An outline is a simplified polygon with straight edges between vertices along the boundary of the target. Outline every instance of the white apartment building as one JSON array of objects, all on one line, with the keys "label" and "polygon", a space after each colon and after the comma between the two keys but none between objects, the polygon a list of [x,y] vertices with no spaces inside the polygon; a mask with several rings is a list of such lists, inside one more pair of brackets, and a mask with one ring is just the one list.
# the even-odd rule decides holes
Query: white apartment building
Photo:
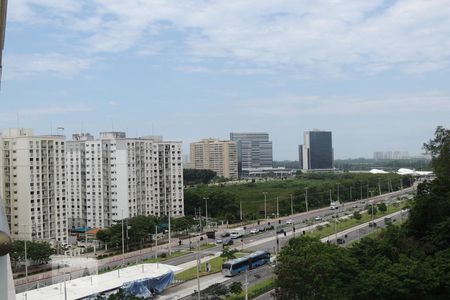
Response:
[{"label": "white apartment building", "polygon": [[167,142],[158,137],[127,138],[124,132],[105,132],[100,134],[100,139],[95,140],[90,134],[79,134],[73,135],[73,140],[67,142],[67,170],[68,196],[71,212],[68,225],[72,228],[85,226],[90,227],[107,227],[120,219],[141,215],[165,215],[184,216],[183,175],[181,142]]},{"label": "white apartment building", "polygon": [[34,136],[32,129],[19,129],[6,129],[0,136],[0,157],[1,161],[0,176],[0,199],[5,207],[12,238],[19,240],[44,240],[55,243],[62,242],[67,242],[67,227],[65,179],[65,144],[64,135]]},{"label": "white apartment building", "polygon": [[237,144],[233,141],[224,141],[217,139],[209,138],[211,139],[204,139],[199,142],[190,143],[191,166],[195,169],[207,169],[216,172],[217,176],[221,176],[227,178],[234,179],[238,179],[238,165]]}]

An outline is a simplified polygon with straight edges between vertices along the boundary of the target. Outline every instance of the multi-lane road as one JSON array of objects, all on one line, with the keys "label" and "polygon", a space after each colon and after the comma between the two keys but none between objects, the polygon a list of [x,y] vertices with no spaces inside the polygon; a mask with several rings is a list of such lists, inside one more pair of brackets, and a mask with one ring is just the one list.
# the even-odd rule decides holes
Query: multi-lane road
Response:
[{"label": "multi-lane road", "polygon": [[[370,199],[366,199],[345,203],[337,210],[331,210],[327,207],[273,220],[267,220],[261,221],[259,225],[255,223],[247,225],[246,233],[253,229],[259,229],[266,228],[270,225],[274,225],[277,229],[283,228],[287,234],[278,234],[279,246],[282,247],[287,241],[291,237],[295,234],[301,234],[303,230],[314,227],[314,224],[319,224],[330,219],[334,216],[341,217],[349,214],[354,210],[362,210],[369,201],[379,202],[380,201],[388,201],[402,195],[413,192],[414,187],[395,192],[374,197]],[[273,230],[252,235],[248,234],[242,239],[235,240],[234,247],[240,248],[243,247],[252,250],[267,250],[273,253],[276,252],[275,231]],[[97,266],[99,272],[105,270],[132,263],[136,263],[155,256],[153,249],[145,249],[145,250],[128,253],[124,257],[118,256],[104,260],[98,261]],[[28,277],[28,285],[23,278],[16,281],[16,292],[22,292],[26,290],[35,288],[39,285],[47,285],[63,281],[63,270],[63,269],[52,272],[30,276]],[[196,253],[189,253],[182,256],[164,261],[164,263],[178,266],[196,260]],[[71,278],[76,278],[86,275],[86,268],[72,268],[69,270],[64,270],[69,273]],[[222,245],[219,245],[200,252],[202,257],[209,256],[222,250]],[[171,251],[184,250],[189,250],[189,240],[184,240],[182,246],[173,246]],[[217,229],[217,235],[232,230],[223,227]],[[168,251],[167,245],[161,245],[158,249],[159,253]],[[316,221],[316,217],[320,217],[322,220]],[[205,238],[203,242],[208,242]],[[191,240],[195,243],[197,240]],[[209,240],[210,243],[215,241]]]}]

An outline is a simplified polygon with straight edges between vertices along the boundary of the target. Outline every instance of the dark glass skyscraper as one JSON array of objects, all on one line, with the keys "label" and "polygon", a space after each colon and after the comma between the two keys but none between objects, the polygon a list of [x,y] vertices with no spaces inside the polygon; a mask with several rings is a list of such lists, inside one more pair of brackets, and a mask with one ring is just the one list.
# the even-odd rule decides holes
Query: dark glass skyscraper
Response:
[{"label": "dark glass skyscraper", "polygon": [[273,156],[272,151],[272,143],[269,139],[269,133],[230,133],[230,140],[237,142],[238,155],[238,159],[239,173],[244,169],[259,168],[271,168]]},{"label": "dark glass skyscraper", "polygon": [[323,131],[316,130],[312,131],[304,131],[304,143],[299,150],[299,155],[301,156],[302,160],[300,164],[302,169],[307,170],[326,170],[333,169],[334,165],[334,156],[332,144],[332,132],[328,131]]}]

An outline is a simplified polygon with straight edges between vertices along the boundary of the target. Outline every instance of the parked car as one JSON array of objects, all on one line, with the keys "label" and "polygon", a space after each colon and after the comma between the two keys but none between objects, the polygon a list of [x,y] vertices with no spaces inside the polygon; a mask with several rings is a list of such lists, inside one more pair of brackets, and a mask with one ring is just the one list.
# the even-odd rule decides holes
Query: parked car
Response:
[{"label": "parked car", "polygon": [[222,244],[223,242],[223,240],[221,239],[216,239],[215,243],[216,241],[216,244]]}]

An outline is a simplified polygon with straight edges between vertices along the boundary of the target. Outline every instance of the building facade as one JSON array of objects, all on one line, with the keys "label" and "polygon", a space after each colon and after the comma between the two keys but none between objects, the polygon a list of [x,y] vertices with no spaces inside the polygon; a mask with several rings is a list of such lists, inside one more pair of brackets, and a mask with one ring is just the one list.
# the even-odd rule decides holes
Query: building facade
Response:
[{"label": "building facade", "polygon": [[192,168],[197,169],[207,169],[216,172],[217,176],[232,179],[238,179],[238,166],[237,147],[237,143],[233,141],[227,141],[211,138],[209,139],[204,139],[198,142],[190,143],[190,154],[191,158],[190,160]]},{"label": "building facade", "polygon": [[124,132],[103,132],[96,141],[90,134],[74,135],[73,140],[67,142],[68,194],[71,210],[69,224],[70,228],[83,227],[107,227],[122,219],[139,215],[153,215],[157,216],[170,215],[175,217],[184,215],[183,176],[181,142],[171,142],[163,141],[161,137],[127,138]]},{"label": "building facade", "polygon": [[260,168],[272,168],[273,164],[273,148],[272,143],[269,139],[269,133],[230,133],[230,140],[237,142],[238,164],[238,168],[240,175],[242,172],[242,170]]},{"label": "building facade", "polygon": [[63,135],[36,136],[31,129],[6,129],[0,137],[0,157],[1,161],[0,178],[0,198],[3,202],[11,232],[11,238],[21,240],[44,240],[55,243],[67,242],[67,216],[65,155],[65,140]]},{"label": "building facade", "polygon": [[312,131],[304,131],[304,143],[301,147],[301,151],[299,150],[301,154],[302,158],[301,166],[303,170],[330,170],[334,168],[334,156],[332,144],[332,133],[329,131],[323,131],[316,130]]}]

